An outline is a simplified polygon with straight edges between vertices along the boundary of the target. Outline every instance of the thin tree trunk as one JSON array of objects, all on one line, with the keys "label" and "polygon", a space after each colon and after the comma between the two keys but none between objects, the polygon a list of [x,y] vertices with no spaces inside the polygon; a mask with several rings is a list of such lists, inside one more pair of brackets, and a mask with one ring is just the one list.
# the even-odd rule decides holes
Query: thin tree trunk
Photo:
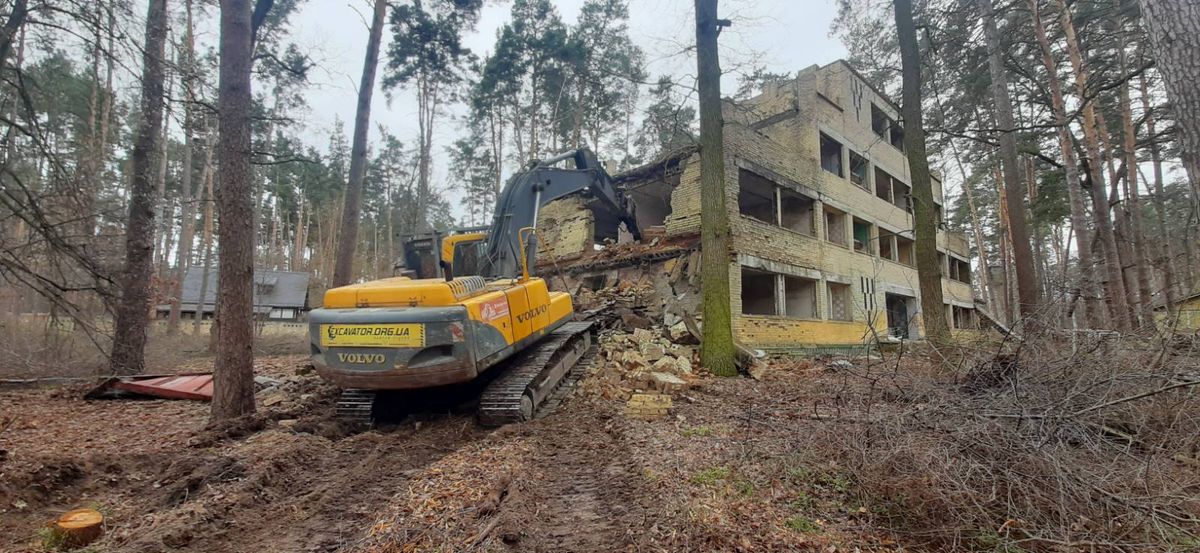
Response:
[{"label": "thin tree trunk", "polygon": [[1174,115],[1183,164],[1191,184],[1193,203],[1200,210],[1200,85],[1200,24],[1200,4],[1192,0],[1140,0],[1141,9],[1150,39],[1157,68],[1163,76],[1168,99]]},{"label": "thin tree trunk", "polygon": [[1029,0],[1030,7],[1050,91],[1059,147],[1062,155],[1067,187],[1071,225],[1075,236],[1079,261],[1077,276],[1073,279],[1077,294],[1083,297],[1084,319],[1091,328],[1105,328],[1105,311],[1099,300],[1092,277],[1094,262],[1091,252],[1092,235],[1087,218],[1083,192],[1073,145],[1062,89],[1052,51],[1038,8],[1038,0]]},{"label": "thin tree trunk", "polygon": [[1096,127],[1096,114],[1094,102],[1087,100],[1088,73],[1083,64],[1083,59],[1075,32],[1071,12],[1063,0],[1056,0],[1060,18],[1075,79],[1076,93],[1084,103],[1081,116],[1081,121],[1085,137],[1085,150],[1092,197],[1094,222],[1104,259],[1103,284],[1111,318],[1116,328],[1120,330],[1129,330],[1133,327],[1120,265],[1119,256],[1109,212],[1101,166],[1100,150]]},{"label": "thin tree trunk", "polygon": [[735,355],[731,324],[730,265],[730,232],[729,213],[726,207],[723,126],[720,86],[721,72],[718,55],[718,35],[722,26],[728,23],[717,19],[717,0],[695,0],[699,107],[700,115],[701,201],[701,218],[703,339],[701,345],[701,362],[712,374],[720,376],[736,376]]},{"label": "thin tree trunk", "polygon": [[144,371],[144,351],[147,335],[151,280],[153,271],[153,240],[156,197],[152,173],[157,163],[158,141],[162,140],[163,106],[164,55],[167,23],[166,0],[150,0],[148,5],[143,62],[141,101],[142,116],[131,156],[133,175],[125,244],[126,257],[122,278],[122,296],[117,308],[114,339],[110,367],[113,374],[136,374]]},{"label": "thin tree trunk", "polygon": [[1008,205],[1008,225],[1012,240],[1014,262],[1016,267],[1019,295],[1019,308],[1021,316],[1027,319],[1035,317],[1039,308],[1040,298],[1034,267],[1032,251],[1026,221],[1024,203],[1025,191],[1017,163],[1016,133],[1006,71],[1001,58],[1001,39],[995,22],[991,0],[977,0],[983,24],[985,39],[987,43],[991,89],[999,129],[1000,155]]},{"label": "thin tree trunk", "polygon": [[380,46],[387,5],[387,0],[375,0],[374,12],[367,45],[363,70],[359,87],[351,154],[350,169],[336,259],[333,281],[334,287],[349,284],[353,278],[354,260],[358,236],[358,221],[361,210],[361,197],[367,162],[367,145],[371,105]]},{"label": "thin tree trunk", "polygon": [[[183,280],[190,266],[196,221],[196,206],[194,198],[200,195],[192,192],[193,138],[191,128],[193,124],[191,102],[185,103],[185,148],[181,186],[181,213],[180,240],[176,258],[171,298],[171,306],[168,324],[168,333],[178,334],[181,315],[181,301]],[[212,155],[212,145],[210,139],[206,149],[206,171]],[[189,24],[191,13],[191,0],[187,0]],[[190,23],[187,35],[191,36]]]},{"label": "thin tree trunk", "polygon": [[[1133,260],[1136,266],[1136,278],[1140,302],[1139,313],[1145,326],[1153,323],[1153,308],[1151,282],[1152,278],[1147,257],[1147,245],[1144,237],[1138,180],[1138,165],[1136,145],[1136,134],[1133,120],[1131,100],[1128,81],[1123,81],[1119,88],[1119,102],[1121,106],[1123,146],[1126,164],[1126,185],[1125,192],[1130,219],[1129,223],[1134,245]],[[1123,45],[1118,45],[1118,57],[1122,76],[1128,73],[1127,56]]]},{"label": "thin tree trunk", "polygon": [[169,74],[166,77],[166,96],[164,104],[162,139],[159,143],[158,170],[156,178],[157,192],[157,197],[161,203],[161,213],[156,229],[157,259],[158,265],[157,274],[161,280],[166,277],[168,264],[171,234],[170,225],[173,212],[173,202],[167,200],[166,191],[166,184],[168,168],[168,153],[169,135],[171,123],[172,103],[170,99],[173,93],[173,80]]},{"label": "thin tree trunk", "polygon": [[249,0],[221,0],[220,72],[218,102],[220,134],[218,144],[219,179],[216,190],[219,225],[219,277],[217,307],[217,355],[214,374],[214,391],[211,414],[216,421],[234,418],[254,412],[253,365],[254,312],[253,307],[253,274],[255,246],[254,207],[254,173],[251,164],[251,137],[252,109],[251,76],[252,51],[251,4]]},{"label": "thin tree trunk", "polygon": [[1166,218],[1166,208],[1161,151],[1157,139],[1156,121],[1150,98],[1148,82],[1144,73],[1139,76],[1139,89],[1146,127],[1146,134],[1150,137],[1149,146],[1154,178],[1154,201],[1159,239],[1159,247],[1158,264],[1163,276],[1166,305],[1172,310],[1179,300],[1179,291],[1176,276],[1174,246],[1169,234]]},{"label": "thin tree trunk", "polygon": [[[204,220],[202,234],[202,265],[199,295],[197,299],[192,326],[192,336],[198,336],[204,311],[204,307],[208,290],[208,281],[212,263],[212,248],[214,228],[214,177],[212,169],[212,152],[215,146],[210,143],[206,157],[206,163],[202,179],[202,183],[204,187]],[[209,139],[216,134],[214,129],[214,134],[210,134]]]},{"label": "thin tree trunk", "polygon": [[946,320],[942,284],[942,273],[937,244],[937,221],[923,126],[921,87],[921,60],[913,18],[911,0],[894,0],[894,12],[902,61],[903,88],[902,115],[904,127],[904,144],[910,170],[914,216],[916,260],[921,298],[922,320],[926,337],[935,346],[947,345],[950,341],[950,330]]}]

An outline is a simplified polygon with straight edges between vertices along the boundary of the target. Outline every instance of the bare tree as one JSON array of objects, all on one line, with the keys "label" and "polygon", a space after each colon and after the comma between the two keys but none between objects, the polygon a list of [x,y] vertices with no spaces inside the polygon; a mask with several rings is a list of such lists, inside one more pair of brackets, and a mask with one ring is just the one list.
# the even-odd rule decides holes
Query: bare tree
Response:
[{"label": "bare tree", "polygon": [[141,105],[142,118],[138,126],[137,136],[131,156],[133,174],[130,189],[130,203],[125,242],[125,265],[122,277],[122,296],[117,308],[115,332],[110,366],[114,374],[135,374],[144,370],[144,350],[147,337],[148,314],[153,263],[155,204],[157,200],[152,171],[156,171],[163,116],[164,51],[167,25],[166,0],[150,0],[148,5],[143,62]]},{"label": "bare tree", "polygon": [[700,110],[701,203],[702,222],[701,226],[703,338],[701,346],[702,365],[717,376],[736,376],[735,353],[731,325],[731,307],[729,278],[730,224],[725,198],[725,179],[723,139],[723,123],[720,87],[721,72],[719,62],[717,40],[721,27],[730,25],[728,21],[717,19],[717,0],[695,0],[699,106]]},{"label": "bare tree", "polygon": [[190,265],[196,220],[196,206],[195,197],[199,196],[198,191],[193,191],[194,117],[195,88],[199,85],[195,73],[195,42],[193,24],[193,0],[185,0],[185,14],[184,55],[181,79],[185,99],[183,108],[184,152],[182,173],[180,181],[180,193],[181,213],[180,236],[175,263],[168,328],[171,333],[178,332],[180,322],[182,286],[186,271]]},{"label": "bare tree", "polygon": [[382,34],[387,6],[387,0],[376,0],[359,89],[352,143],[349,174],[334,272],[333,286],[344,286],[352,281],[363,183],[367,162],[367,145],[371,105]]},{"label": "bare tree", "polygon": [[922,306],[922,318],[927,339],[937,346],[949,343],[950,333],[943,303],[942,276],[941,265],[937,250],[937,218],[927,154],[922,110],[921,87],[921,60],[913,18],[911,0],[894,0],[894,11],[902,62],[902,112],[904,127],[904,145],[910,169],[914,215],[916,258]]},{"label": "bare tree", "polygon": [[218,348],[214,374],[214,393],[211,413],[213,420],[224,420],[252,413],[255,409],[253,390],[253,340],[254,332],[253,309],[254,221],[251,125],[252,120],[251,72],[253,34],[250,0],[221,0],[220,70],[218,94],[219,124],[220,131],[217,145],[218,173],[216,193],[218,217],[219,277],[217,307],[217,336]]}]

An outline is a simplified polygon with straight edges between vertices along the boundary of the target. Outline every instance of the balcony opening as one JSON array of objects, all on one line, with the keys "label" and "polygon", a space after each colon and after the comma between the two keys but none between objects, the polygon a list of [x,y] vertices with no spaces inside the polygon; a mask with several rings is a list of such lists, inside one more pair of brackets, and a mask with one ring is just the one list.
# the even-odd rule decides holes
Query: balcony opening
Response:
[{"label": "balcony opening", "polygon": [[913,240],[897,235],[895,235],[897,260],[901,264],[909,266],[915,266],[915,244]]},{"label": "balcony opening", "polygon": [[800,277],[784,276],[785,302],[785,315],[792,318],[813,319],[818,318],[816,306],[816,289],[817,281]]},{"label": "balcony opening", "polygon": [[854,250],[861,253],[874,254],[871,238],[871,223],[856,217],[853,220],[853,228]]},{"label": "balcony opening", "polygon": [[866,158],[851,150],[849,156],[849,177],[852,183],[864,188],[868,188],[868,178],[869,164]]},{"label": "balcony opening", "polygon": [[830,320],[847,321],[852,321],[851,288],[849,284],[844,284],[831,282],[827,282],[827,293],[829,300],[829,313],[828,317]]},{"label": "balcony opening", "polygon": [[742,304],[741,313],[745,315],[777,315],[776,280],[776,274],[764,272],[744,267],[741,270],[741,300]]},{"label": "balcony opening", "polygon": [[846,213],[825,205],[824,208],[826,240],[832,243],[844,246],[848,245],[847,240]]},{"label": "balcony opening", "polygon": [[843,147],[841,143],[833,139],[824,133],[820,133],[820,146],[821,164],[823,169],[840,177],[844,177],[842,162],[842,151]]},{"label": "balcony opening", "polygon": [[739,169],[739,192],[738,199],[739,213],[771,224],[778,224],[776,196],[776,187],[774,183],[763,177],[745,169]]},{"label": "balcony opening", "polygon": [[888,173],[877,167],[875,168],[875,190],[876,196],[888,202],[892,202],[892,178]]},{"label": "balcony opening", "polygon": [[788,189],[779,189],[781,208],[781,215],[780,224],[785,228],[810,236],[815,236],[814,201],[813,199]]}]

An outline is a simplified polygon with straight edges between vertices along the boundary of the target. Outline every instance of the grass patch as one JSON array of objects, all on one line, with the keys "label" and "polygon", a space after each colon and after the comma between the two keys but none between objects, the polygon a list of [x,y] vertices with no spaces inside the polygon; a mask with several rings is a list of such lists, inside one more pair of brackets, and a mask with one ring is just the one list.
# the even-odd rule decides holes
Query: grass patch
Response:
[{"label": "grass patch", "polygon": [[727,467],[722,466],[720,467],[714,467],[706,469],[695,474],[689,479],[693,484],[710,485],[729,477],[731,470]]},{"label": "grass patch", "polygon": [[713,431],[710,427],[702,425],[688,428],[683,431],[683,435],[686,437],[706,437],[712,435]]},{"label": "grass patch", "polygon": [[791,530],[807,534],[814,534],[820,532],[820,527],[814,520],[800,515],[791,517],[785,521],[785,527]]}]

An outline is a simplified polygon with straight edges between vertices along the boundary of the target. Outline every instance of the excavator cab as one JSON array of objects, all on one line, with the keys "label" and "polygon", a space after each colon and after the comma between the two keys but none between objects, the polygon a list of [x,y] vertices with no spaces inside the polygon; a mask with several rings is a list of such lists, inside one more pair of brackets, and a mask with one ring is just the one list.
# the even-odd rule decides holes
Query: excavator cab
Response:
[{"label": "excavator cab", "polygon": [[480,261],[485,245],[487,227],[470,227],[435,231],[426,233],[403,235],[399,235],[402,257],[394,267],[394,276],[403,276],[415,279],[440,278],[449,281],[458,276],[479,275]]}]

